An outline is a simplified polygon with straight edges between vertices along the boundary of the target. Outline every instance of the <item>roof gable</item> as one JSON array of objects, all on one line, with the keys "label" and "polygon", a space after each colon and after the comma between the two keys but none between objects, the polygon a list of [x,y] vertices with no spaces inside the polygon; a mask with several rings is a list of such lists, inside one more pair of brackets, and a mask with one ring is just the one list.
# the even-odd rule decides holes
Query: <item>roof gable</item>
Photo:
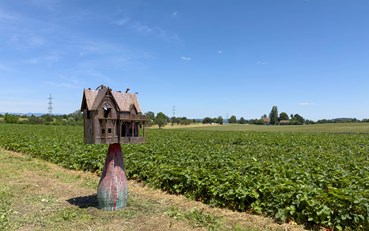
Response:
[{"label": "roof gable", "polygon": [[89,111],[93,110],[97,110],[98,108],[101,104],[105,96],[108,94],[112,95],[112,99],[118,108],[116,109],[119,111],[124,112],[122,111],[129,112],[132,105],[136,108],[138,114],[139,112],[140,114],[141,110],[136,93],[135,94],[127,93],[123,93],[119,91],[114,92],[110,88],[104,87],[100,87],[102,88],[94,90],[88,89],[84,89],[84,92],[82,101],[81,110],[88,109]]},{"label": "roof gable", "polygon": [[112,92],[115,99],[121,111],[129,112],[132,104],[133,105],[134,105],[138,113],[142,112],[141,111],[137,96],[136,94],[127,93],[117,92]]},{"label": "roof gable", "polygon": [[98,91],[93,104],[91,108],[91,110],[97,110],[98,108],[101,104],[106,95],[108,94],[109,90],[108,88],[103,88],[99,90]]},{"label": "roof gable", "polygon": [[91,110],[98,92],[97,90],[85,89],[84,88],[82,103],[81,108],[81,112],[84,108],[85,109]]}]

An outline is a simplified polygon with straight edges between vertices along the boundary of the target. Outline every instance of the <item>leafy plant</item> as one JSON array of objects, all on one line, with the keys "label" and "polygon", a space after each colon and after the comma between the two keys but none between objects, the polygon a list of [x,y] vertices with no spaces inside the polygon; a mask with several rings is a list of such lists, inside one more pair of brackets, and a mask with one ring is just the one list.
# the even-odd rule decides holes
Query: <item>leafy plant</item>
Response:
[{"label": "leafy plant", "polygon": [[[183,194],[189,197],[212,205],[273,216],[280,221],[291,221],[313,226],[319,225],[333,230],[367,230],[369,226],[369,134],[344,134],[275,132],[271,133],[226,131],[156,130],[149,130],[146,145],[124,145],[122,149],[124,154],[126,171],[128,178],[142,180],[151,185],[174,194]],[[83,127],[6,124],[0,124],[0,146],[10,150],[26,153],[31,156],[45,159],[59,164],[67,168],[88,171],[101,172],[108,147],[104,145],[83,145]]]}]

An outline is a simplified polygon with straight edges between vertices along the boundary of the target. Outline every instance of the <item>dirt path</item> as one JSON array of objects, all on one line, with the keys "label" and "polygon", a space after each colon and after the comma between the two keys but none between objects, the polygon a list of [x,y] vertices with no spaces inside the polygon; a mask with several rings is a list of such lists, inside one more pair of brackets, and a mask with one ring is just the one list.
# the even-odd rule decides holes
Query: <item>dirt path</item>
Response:
[{"label": "dirt path", "polygon": [[129,196],[128,207],[114,212],[97,210],[96,189],[99,177],[91,173],[67,170],[48,162],[32,158],[22,154],[0,150],[0,230],[143,230],[158,230],[162,231],[171,230],[244,230],[248,231],[267,230],[305,230],[300,226],[293,224],[277,224],[270,219],[265,217],[236,212],[225,209],[212,208],[199,202],[191,201],[182,196],[169,195],[159,190],[149,188],[135,181],[129,181]]}]

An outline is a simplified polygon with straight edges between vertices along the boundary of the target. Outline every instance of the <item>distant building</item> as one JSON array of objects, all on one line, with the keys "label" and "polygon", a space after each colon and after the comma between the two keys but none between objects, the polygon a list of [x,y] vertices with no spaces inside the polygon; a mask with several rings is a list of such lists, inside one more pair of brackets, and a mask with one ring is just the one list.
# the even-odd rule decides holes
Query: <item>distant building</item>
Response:
[{"label": "distant building", "polygon": [[278,124],[283,125],[289,125],[290,121],[288,120],[282,120],[278,122],[280,123]]},{"label": "distant building", "polygon": [[270,125],[270,118],[268,117],[264,117],[262,118],[264,121],[265,125]]}]

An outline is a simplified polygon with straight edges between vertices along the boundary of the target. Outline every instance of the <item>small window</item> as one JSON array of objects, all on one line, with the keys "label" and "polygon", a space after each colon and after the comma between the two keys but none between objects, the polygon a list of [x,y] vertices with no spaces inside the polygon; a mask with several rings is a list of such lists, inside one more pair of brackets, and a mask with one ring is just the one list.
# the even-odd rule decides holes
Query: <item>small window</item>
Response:
[{"label": "small window", "polygon": [[105,129],[102,129],[102,133],[104,136],[105,133]]},{"label": "small window", "polygon": [[104,118],[108,118],[111,110],[111,108],[105,108],[104,106],[103,110],[104,108]]},{"label": "small window", "polygon": [[110,128],[108,128],[108,132],[109,134],[112,133],[112,129]]},{"label": "small window", "polygon": [[136,115],[137,113],[136,109],[133,105],[132,107],[131,105],[130,114]]}]

